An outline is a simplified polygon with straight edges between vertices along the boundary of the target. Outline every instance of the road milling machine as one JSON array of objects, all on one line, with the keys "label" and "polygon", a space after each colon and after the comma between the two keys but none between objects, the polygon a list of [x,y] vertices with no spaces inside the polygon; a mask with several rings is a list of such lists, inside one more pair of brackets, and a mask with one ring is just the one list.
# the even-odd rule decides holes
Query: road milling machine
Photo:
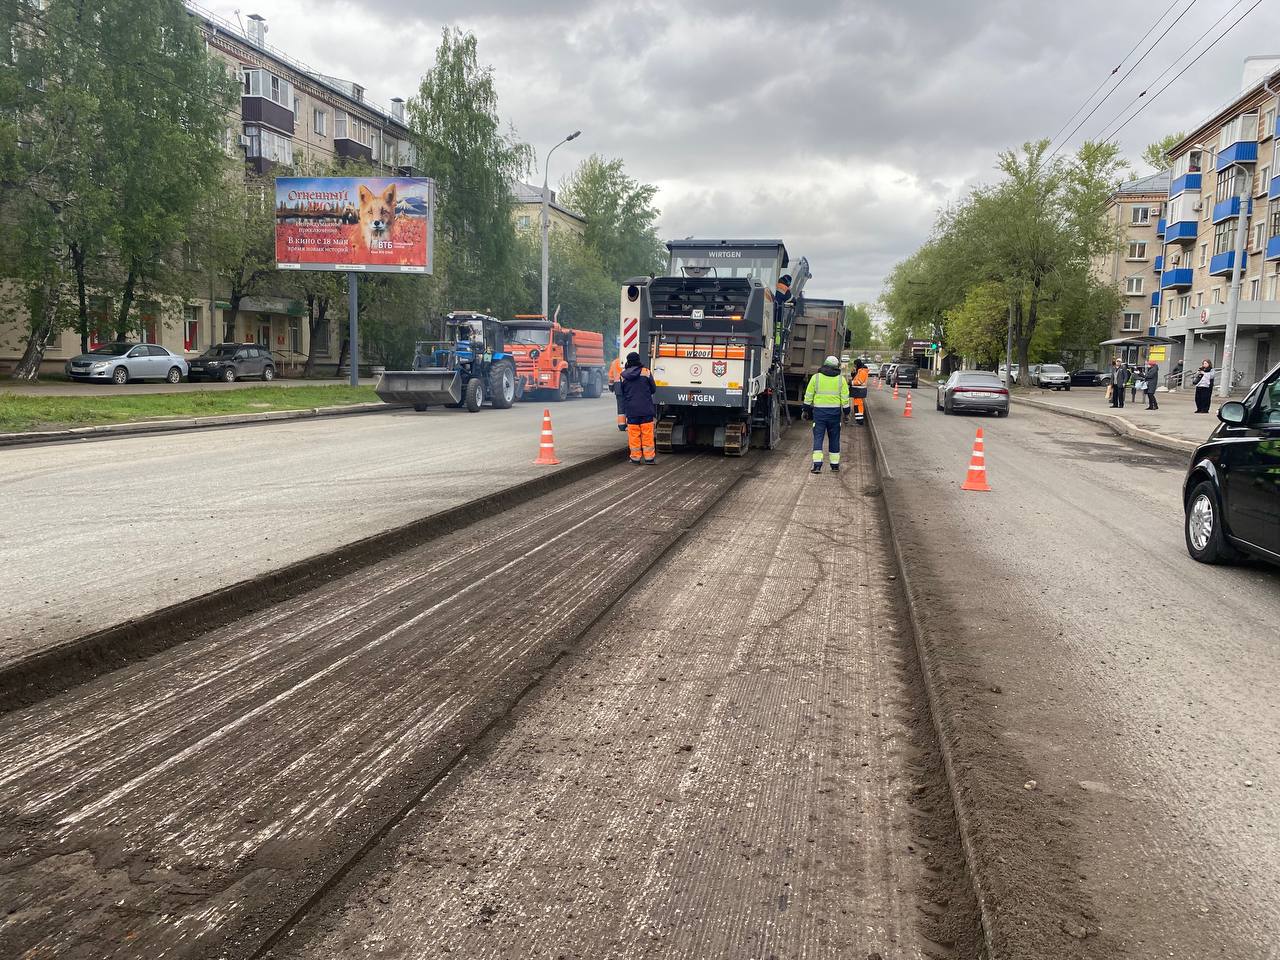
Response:
[{"label": "road milling machine", "polygon": [[[786,354],[791,328],[810,271],[803,257],[792,267],[785,244],[779,240],[687,240],[670,241],[667,276],[629,280],[621,290],[620,355],[636,351],[652,371],[657,386],[655,439],[660,450],[673,451],[702,445],[720,449],[728,456],[743,456],[751,446],[774,449],[789,421],[785,385]],[[789,290],[780,289],[779,280],[789,280]]]}]

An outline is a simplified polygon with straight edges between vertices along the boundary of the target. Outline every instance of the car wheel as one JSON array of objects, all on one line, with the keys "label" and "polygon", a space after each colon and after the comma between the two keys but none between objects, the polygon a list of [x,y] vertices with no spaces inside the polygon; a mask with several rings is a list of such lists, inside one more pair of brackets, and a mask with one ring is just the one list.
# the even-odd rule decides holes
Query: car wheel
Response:
[{"label": "car wheel", "polygon": [[428,404],[424,403],[415,403],[412,408],[417,412],[425,412],[428,408]]},{"label": "car wheel", "polygon": [[941,401],[939,401],[935,396],[936,410],[943,411],[944,407]]},{"label": "car wheel", "polygon": [[112,377],[112,381],[117,385],[123,385],[127,384],[129,380],[129,376],[127,368],[123,366],[119,366],[113,370]]},{"label": "car wheel", "polygon": [[234,383],[236,380],[236,371],[232,368],[229,367],[222,372],[221,377],[222,381],[228,383]]},{"label": "car wheel", "polygon": [[1008,410],[997,410],[995,412],[997,417],[1002,418],[1007,417],[1008,413]]},{"label": "car wheel", "polygon": [[1204,479],[1194,487],[1184,507],[1185,518],[1184,529],[1186,544],[1190,556],[1198,562],[1209,564],[1227,563],[1237,559],[1237,552],[1227,543],[1222,526],[1222,512],[1219,498],[1213,483]]},{"label": "car wheel", "polygon": [[563,402],[568,398],[569,392],[569,384],[567,372],[562,372],[559,379],[558,385],[551,398],[555,402]]},{"label": "car wheel", "polygon": [[1064,387],[1064,390],[1068,392],[1069,392],[1071,388],[1069,384],[1068,386]]},{"label": "car wheel", "polygon": [[166,378],[167,382],[171,384],[178,384],[181,380],[181,370],[175,366],[168,371]]},{"label": "car wheel", "polygon": [[275,375],[274,365],[267,365],[263,371],[262,378],[264,382],[269,382],[273,380]]}]

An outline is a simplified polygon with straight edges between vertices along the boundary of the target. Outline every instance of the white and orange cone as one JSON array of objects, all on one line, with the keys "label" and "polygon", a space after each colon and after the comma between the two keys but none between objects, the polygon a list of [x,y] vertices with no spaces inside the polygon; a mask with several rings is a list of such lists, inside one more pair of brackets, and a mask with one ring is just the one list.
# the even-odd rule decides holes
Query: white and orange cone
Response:
[{"label": "white and orange cone", "polygon": [[978,428],[976,436],[966,479],[960,489],[969,491],[990,492],[991,488],[988,483],[985,459],[983,430]]},{"label": "white and orange cone", "polygon": [[903,416],[906,418],[912,418],[912,398],[909,390],[906,395],[906,401]]},{"label": "white and orange cone", "polygon": [[534,460],[534,465],[557,465],[561,462],[556,458],[551,417],[548,409],[544,409],[544,415],[540,439],[539,456]]},{"label": "white and orange cone", "polygon": [[893,391],[892,398],[896,400],[899,399],[899,391],[896,382],[893,387]]}]

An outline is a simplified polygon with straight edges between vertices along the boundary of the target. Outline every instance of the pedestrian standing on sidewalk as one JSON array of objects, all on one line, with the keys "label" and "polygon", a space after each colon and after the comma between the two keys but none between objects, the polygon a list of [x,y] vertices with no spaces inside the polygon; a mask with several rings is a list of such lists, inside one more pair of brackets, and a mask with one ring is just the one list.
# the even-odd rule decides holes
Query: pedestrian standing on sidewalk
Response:
[{"label": "pedestrian standing on sidewalk", "polygon": [[1136,401],[1136,395],[1139,390],[1144,388],[1142,381],[1142,377],[1141,370],[1135,366],[1131,366],[1126,362],[1124,365],[1129,374],[1130,401]]},{"label": "pedestrian standing on sidewalk", "polygon": [[822,470],[824,436],[827,440],[829,459],[832,472],[838,472],[840,463],[840,442],[841,420],[847,421],[849,415],[850,395],[849,381],[841,374],[839,360],[834,356],[828,356],[819,371],[811,376],[804,395],[804,409],[813,419],[813,444],[811,473],[818,474]]},{"label": "pedestrian standing on sidewalk", "polygon": [[656,464],[656,450],[654,433],[656,413],[653,397],[656,391],[656,384],[649,370],[642,365],[640,354],[631,351],[626,358],[626,364],[618,384],[624,414],[626,418],[630,457],[632,464]]},{"label": "pedestrian standing on sidewalk", "polygon": [[1157,362],[1149,359],[1145,377],[1146,391],[1148,405],[1147,410],[1158,410],[1158,405],[1156,398],[1156,391],[1159,381],[1159,368]]},{"label": "pedestrian standing on sidewalk", "polygon": [[1215,372],[1212,362],[1206,358],[1201,364],[1199,369],[1193,376],[1193,383],[1195,387],[1195,401],[1197,413],[1209,413],[1213,388],[1215,379]]},{"label": "pedestrian standing on sidewalk", "polygon": [[1124,408],[1124,392],[1129,380],[1129,368],[1118,359],[1113,360],[1111,407]]}]

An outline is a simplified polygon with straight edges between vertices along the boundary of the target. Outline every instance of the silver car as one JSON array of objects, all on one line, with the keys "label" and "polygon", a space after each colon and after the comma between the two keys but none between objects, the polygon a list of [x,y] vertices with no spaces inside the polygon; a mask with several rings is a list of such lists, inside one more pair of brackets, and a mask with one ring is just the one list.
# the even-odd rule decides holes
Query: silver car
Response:
[{"label": "silver car", "polygon": [[939,383],[936,390],[936,408],[946,414],[965,411],[992,412],[1001,417],[1007,416],[1009,411],[1009,393],[1000,377],[988,371],[955,371],[945,383]]},{"label": "silver car", "polygon": [[1043,389],[1071,390],[1071,375],[1059,364],[1041,364],[1030,367],[1030,383]]},{"label": "silver car", "polygon": [[185,359],[158,345],[145,343],[112,342],[100,345],[89,352],[72,358],[65,365],[65,373],[74,380],[87,381],[111,382],[122,385],[134,380],[154,379],[177,383],[188,373],[188,365]]}]

